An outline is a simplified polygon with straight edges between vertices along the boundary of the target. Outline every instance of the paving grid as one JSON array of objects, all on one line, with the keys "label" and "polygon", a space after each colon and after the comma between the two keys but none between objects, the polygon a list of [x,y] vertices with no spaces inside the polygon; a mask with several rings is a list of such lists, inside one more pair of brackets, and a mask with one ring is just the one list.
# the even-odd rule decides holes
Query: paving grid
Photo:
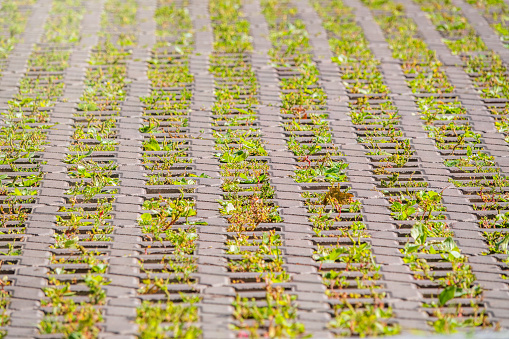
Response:
[{"label": "paving grid", "polygon": [[[0,54],[0,98],[2,145],[2,175],[1,296],[0,337],[61,338],[80,331],[84,337],[190,337],[219,338],[311,335],[318,338],[376,333],[382,329],[348,324],[347,316],[379,313],[377,321],[387,334],[431,333],[445,323],[472,321],[480,337],[504,337],[509,329],[507,235],[509,96],[507,80],[509,57],[507,38],[500,35],[498,12],[509,13],[509,4],[501,0],[493,10],[482,1],[454,0],[441,7],[441,0],[371,2],[358,0],[128,0],[2,0],[1,9],[22,16],[10,48]],[[465,19],[466,27],[442,29],[446,16]],[[260,320],[270,309],[287,314],[284,322]],[[444,306],[431,306],[446,289],[457,295]],[[415,51],[397,48],[402,36],[416,45]],[[3,22],[2,40],[12,27]],[[397,31],[400,23],[411,25],[411,29]],[[455,40],[464,43],[457,54]],[[435,210],[426,213],[431,200]],[[383,21],[395,13],[394,22]]]}]

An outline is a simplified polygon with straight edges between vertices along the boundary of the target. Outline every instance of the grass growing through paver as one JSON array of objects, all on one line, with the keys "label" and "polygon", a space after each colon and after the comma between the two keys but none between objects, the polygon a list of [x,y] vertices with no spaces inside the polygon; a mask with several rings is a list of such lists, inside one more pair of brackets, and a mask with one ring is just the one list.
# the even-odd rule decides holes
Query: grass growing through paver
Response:
[{"label": "grass growing through paver", "polygon": [[[32,204],[36,203],[36,198],[42,177],[40,170],[40,152],[44,150],[47,129],[51,126],[47,125],[47,113],[39,111],[39,108],[31,98],[27,98],[24,102],[30,102],[34,104],[28,111],[22,108],[23,101],[12,100],[8,104],[8,111],[2,113],[2,125],[0,129],[1,140],[0,145],[2,152],[0,159],[0,167],[3,173],[0,177],[0,223],[2,238],[0,245],[0,266],[4,265],[17,264],[22,253],[22,244],[26,230],[26,223],[32,210]],[[1,326],[7,325],[9,321],[9,314],[6,308],[9,303],[9,291],[2,289],[11,283],[10,278],[2,276],[2,288],[0,295],[0,302],[3,310],[0,317]],[[0,329],[0,338],[7,334]]]},{"label": "grass growing through paver", "polygon": [[32,11],[32,7],[36,1],[34,0],[6,0],[1,3],[0,10],[1,15],[0,20],[1,33],[0,36],[0,77],[5,69],[5,61],[12,51],[18,42],[20,42],[20,37],[26,27],[28,19]]},{"label": "grass growing through paver", "polygon": [[[364,97],[358,96],[350,102],[352,123],[365,128],[359,141],[371,150],[366,154],[375,156],[380,163],[374,172],[379,180],[379,187],[389,198],[393,219],[404,221],[411,227],[410,236],[419,238],[420,244],[408,243],[402,251],[413,269],[419,270],[414,263],[424,260],[408,254],[421,251],[421,255],[428,252],[429,243],[424,240],[428,237],[438,238],[436,244],[450,243],[449,250],[456,249],[446,223],[437,220],[444,218],[433,214],[442,210],[438,209],[441,197],[439,192],[416,190],[412,187],[426,187],[426,182],[419,180],[418,169],[413,167],[409,161],[412,157],[412,147],[398,127],[399,116],[395,108],[384,94],[387,90],[382,83],[383,79],[376,67],[378,62],[371,56],[360,29],[347,15],[351,15],[351,10],[345,7],[338,1],[332,1],[328,7],[315,3],[318,11],[324,18],[324,24],[328,30],[331,47],[336,55],[334,60],[340,68],[344,80],[365,78],[363,91]],[[443,76],[436,76],[423,79],[418,75],[410,81],[412,88],[418,93],[443,82]],[[408,48],[404,49],[397,45],[392,46],[395,55],[406,51],[415,52],[415,45],[419,46],[419,41],[413,40],[406,36],[402,38]],[[433,315],[439,318],[434,324],[436,329],[440,331],[439,324],[449,318],[438,311]],[[355,63],[361,63],[370,69],[367,75],[360,74]],[[327,16],[331,11],[342,15],[343,21],[338,25],[332,16]],[[348,92],[354,95],[360,93],[347,82],[345,86]],[[428,273],[427,279],[441,281]],[[413,65],[409,63],[403,66],[406,70]],[[394,24],[394,19],[387,19],[388,24]],[[397,152],[386,152],[392,148]],[[430,79],[430,84],[426,83],[425,79]],[[449,92],[450,88],[445,88],[444,92]],[[419,219],[418,213],[423,213]],[[420,275],[416,279],[423,279]],[[407,170],[402,172],[399,168]]]},{"label": "grass growing through paver", "polygon": [[[384,32],[393,51],[393,57],[401,59],[402,63],[401,68],[407,78],[407,83],[417,98],[417,102],[422,110],[425,127],[430,137],[434,138],[437,147],[445,158],[444,164],[449,167],[454,167],[467,173],[478,172],[486,172],[483,167],[493,165],[493,158],[479,150],[480,136],[472,130],[461,104],[454,96],[454,88],[449,82],[434,52],[428,49],[425,43],[417,34],[417,28],[413,21],[403,15],[401,6],[395,4],[390,1],[366,3],[378,11],[375,17]],[[407,219],[422,210],[421,221],[413,226],[411,234],[413,241],[406,243],[404,248],[405,260],[414,271],[418,272],[417,279],[427,278],[442,288],[437,301],[433,301],[424,306],[433,309],[432,316],[436,319],[430,322],[436,332],[447,333],[455,332],[458,327],[467,327],[486,326],[488,322],[480,303],[482,289],[475,282],[475,278],[465,256],[461,254],[452,237],[452,233],[443,222],[432,221],[440,218],[445,219],[444,214],[433,215],[445,210],[440,205],[440,193],[429,191],[403,203],[398,201],[399,219]],[[430,262],[432,254],[451,265],[451,271],[444,275],[433,272],[433,266]],[[428,225],[439,225],[439,229],[421,224],[425,220]],[[413,207],[417,203],[418,208]]]},{"label": "grass growing through paver", "polygon": [[[334,53],[333,61],[338,64],[343,81],[350,98],[350,116],[356,128],[357,139],[366,149],[374,164],[374,173],[378,180],[378,187],[390,195],[392,189],[420,187],[425,183],[412,180],[412,166],[408,163],[413,153],[411,146],[404,138],[398,127],[399,114],[386,95],[388,91],[377,68],[378,62],[373,57],[361,30],[355,23],[351,9],[344,6],[341,1],[322,2],[314,1],[313,5],[323,20],[331,48]],[[376,280],[381,278],[380,267],[374,263],[373,255],[364,257],[357,269],[359,273],[357,280],[358,288],[372,289],[372,305],[368,302],[363,312],[357,312],[358,328],[351,328],[351,334],[372,335],[386,335],[399,333],[400,327],[388,320],[394,316],[391,309],[386,307],[378,288],[382,287]],[[340,319],[346,316],[339,314]]]},{"label": "grass growing through paver", "polygon": [[505,47],[509,48],[509,5],[503,0],[467,0],[465,1],[481,11],[483,15],[493,29],[500,38]]},{"label": "grass growing through paver", "polygon": [[174,337],[185,338],[195,338],[200,336],[201,330],[194,324],[199,321],[197,304],[200,299],[197,295],[193,295],[193,286],[196,282],[192,275],[196,270],[196,260],[193,256],[196,249],[197,232],[191,227],[186,227],[187,221],[176,221],[183,217],[187,220],[187,215],[195,213],[191,202],[186,200],[161,197],[153,200],[147,200],[143,208],[151,211],[141,216],[140,224],[145,235],[155,245],[153,250],[149,244],[145,255],[141,258],[142,271],[145,276],[141,281],[141,286],[137,292],[143,297],[142,306],[137,308],[136,322],[138,326],[141,338],[165,338],[170,332]]},{"label": "grass growing through paver", "polygon": [[[509,142],[509,122],[508,118],[509,112],[509,82],[507,78],[507,68],[496,53],[488,49],[488,48],[462,14],[460,9],[448,1],[436,0],[423,0],[418,2],[427,14],[436,28],[445,39],[445,43],[453,54],[461,56],[466,71],[469,75],[484,101],[485,105],[492,114],[494,123],[498,131],[504,134],[506,142]],[[488,3],[497,9],[490,10],[492,17],[502,21],[494,26],[496,33],[508,35],[507,27],[502,24],[507,19],[508,7],[502,2],[492,1]],[[479,2],[480,7],[485,6],[485,2]]]},{"label": "grass growing through paver", "polygon": [[165,338],[169,336],[179,338],[196,338],[201,336],[201,330],[198,325],[199,317],[198,304],[200,300],[194,288],[197,282],[193,275],[197,268],[195,254],[196,249],[197,231],[194,225],[199,223],[191,220],[196,213],[194,200],[188,196],[197,182],[188,150],[190,137],[187,130],[191,102],[193,77],[189,68],[189,55],[192,51],[193,39],[192,23],[187,9],[188,1],[178,4],[172,1],[160,0],[154,15],[157,40],[152,52],[152,57],[149,61],[148,77],[151,83],[151,94],[140,99],[144,106],[143,123],[139,130],[143,135],[143,165],[147,173],[147,191],[150,197],[145,200],[143,206],[144,212],[138,221],[143,237],[144,254],[139,257],[141,268],[139,295],[142,299],[142,305],[137,308],[136,322],[138,326],[140,338]]},{"label": "grass growing through paver", "polygon": [[[282,248],[284,244],[276,224],[283,221],[279,214],[269,176],[270,163],[264,158],[267,154],[261,139],[260,131],[256,126],[257,117],[256,106],[259,102],[257,96],[257,80],[251,67],[248,52],[252,51],[249,34],[249,23],[242,17],[239,0],[219,0],[210,2],[210,9],[215,41],[210,70],[215,79],[215,93],[216,101],[213,107],[214,122],[213,129],[221,169],[223,196],[221,213],[227,217],[229,239],[227,243],[229,261],[228,265],[233,285],[238,293],[233,305],[235,322],[232,327],[240,335],[254,338],[263,337],[298,337],[304,332],[303,325],[296,321],[295,297],[287,292],[285,283],[289,281],[289,275],[285,272]],[[257,292],[242,291],[248,286]]]},{"label": "grass growing through paver", "polygon": [[[115,151],[115,118],[118,114],[119,104],[125,97],[125,66],[113,64],[125,59],[129,54],[114,46],[109,33],[102,33],[99,44],[90,59],[85,81],[86,88],[74,113],[74,130],[68,152],[63,161],[68,165],[69,187],[66,192],[66,204],[59,208],[57,217],[55,239],[50,260],[49,287],[43,288],[46,298],[42,303],[46,314],[38,327],[42,334],[61,333],[67,337],[93,338],[98,337],[103,319],[102,307],[106,302],[106,293],[104,286],[110,283],[104,276],[108,268],[106,245],[112,239],[110,235],[113,231],[111,220],[119,179],[115,174],[116,162],[108,159],[108,152]],[[54,22],[52,32],[66,32],[52,38],[58,42],[78,43],[79,25],[72,10],[84,7],[80,2],[63,2],[65,16]],[[117,3],[108,0],[102,20],[103,29],[109,26],[112,17],[123,15],[115,10]]]},{"label": "grass growing through paver", "polygon": [[[8,236],[3,238],[2,246],[4,250],[0,252],[3,257],[0,262],[14,264],[18,261],[16,257],[22,254],[21,242],[25,231],[25,224],[31,212],[31,205],[36,202],[36,198],[43,175],[40,170],[41,158],[46,142],[46,134],[49,128],[49,113],[51,109],[60,98],[63,86],[61,82],[63,71],[67,65],[68,51],[73,41],[61,31],[54,28],[64,21],[70,24],[69,32],[78,32],[78,25],[82,17],[79,10],[71,19],[68,12],[68,5],[62,1],[56,1],[53,5],[40,43],[36,45],[28,61],[28,70],[20,81],[19,92],[8,104],[8,111],[3,113],[3,122],[0,133],[3,137],[1,142],[2,152],[0,159],[3,173],[0,177],[2,196],[1,215],[3,234]],[[32,2],[4,2],[1,7],[8,12],[2,20],[9,32],[9,38],[2,40],[3,58],[11,51],[15,43],[19,41],[19,35],[25,27],[28,12],[15,13],[17,6],[26,6]],[[4,289],[11,281],[2,277],[2,305],[4,309],[8,303],[8,294]],[[8,323],[8,312],[3,311],[1,319],[2,326]],[[3,330],[1,336],[7,334]]]},{"label": "grass growing through paver", "polygon": [[[469,40],[477,42],[461,46],[451,43],[447,43],[452,53],[460,55],[464,63],[465,70],[470,76],[486,106],[493,116],[495,125],[500,133],[504,133],[507,142],[507,116],[509,97],[507,75],[507,69],[497,54],[489,50],[473,28],[463,16],[460,9],[449,2],[431,1],[420,1],[421,7],[429,16],[433,24],[445,38],[454,37],[460,41]],[[508,254],[506,243],[509,237],[505,230],[507,217],[504,212],[506,199],[505,189],[508,185],[506,177],[500,173],[494,158],[483,150],[483,141],[478,133],[473,132],[467,135],[475,140],[469,139],[470,143],[465,142],[463,148],[467,154],[450,165],[460,167],[465,174],[463,178],[452,181],[456,186],[461,187],[463,192],[467,194],[478,217],[480,227],[487,230],[483,233],[489,249],[488,254],[494,254],[499,262],[504,262],[505,257],[499,254]],[[423,100],[420,105],[423,111],[440,111],[458,119],[463,115],[462,108],[444,102],[436,107]],[[497,10],[491,11],[492,15],[500,20],[506,20],[503,13],[508,7],[493,0],[488,6],[493,6],[502,12],[499,17]],[[483,6],[483,2],[479,2],[479,6]],[[451,23],[462,23],[456,25]]]},{"label": "grass growing through paver", "polygon": [[[284,120],[283,126],[288,136],[288,146],[294,155],[299,165],[294,178],[299,183],[304,183],[302,196],[306,199],[309,215],[315,234],[313,240],[316,246],[314,257],[327,289],[326,293],[333,310],[333,320],[327,325],[338,335],[375,335],[397,333],[399,327],[388,323],[393,311],[383,302],[384,294],[378,291],[382,285],[378,282],[380,268],[375,262],[369,243],[365,240],[370,236],[362,222],[361,206],[348,191],[346,172],[347,165],[341,157],[341,153],[332,141],[332,134],[327,122],[328,115],[325,94],[319,83],[319,73],[310,54],[309,37],[305,26],[299,18],[295,9],[287,2],[262,1],[263,11],[268,21],[271,32],[270,36],[273,46],[270,55],[281,80],[282,100],[281,114]],[[352,84],[352,91],[360,91],[363,83]]]}]

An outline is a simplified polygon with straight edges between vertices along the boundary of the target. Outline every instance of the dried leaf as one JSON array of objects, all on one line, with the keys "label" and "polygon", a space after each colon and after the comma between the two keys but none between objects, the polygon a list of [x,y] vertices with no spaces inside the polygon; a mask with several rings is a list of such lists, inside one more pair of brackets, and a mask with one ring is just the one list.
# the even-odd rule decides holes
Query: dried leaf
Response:
[{"label": "dried leaf", "polygon": [[324,198],[322,203],[325,204],[329,203],[332,204],[337,204],[341,205],[348,204],[353,200],[354,195],[350,193],[342,192],[340,187],[339,186],[337,187],[330,187]]}]

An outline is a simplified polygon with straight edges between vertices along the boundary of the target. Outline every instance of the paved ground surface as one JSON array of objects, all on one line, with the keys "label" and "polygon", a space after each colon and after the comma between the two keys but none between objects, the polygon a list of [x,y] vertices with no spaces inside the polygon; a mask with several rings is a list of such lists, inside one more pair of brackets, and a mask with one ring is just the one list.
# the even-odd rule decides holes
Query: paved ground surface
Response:
[{"label": "paved ground surface", "polygon": [[[299,337],[309,334],[317,338],[382,334],[427,335],[457,330],[478,332],[481,338],[508,337],[509,297],[507,254],[509,147],[507,63],[509,51],[500,30],[507,26],[509,4],[500,1],[486,10],[484,3],[455,0],[445,6],[431,7],[441,1],[398,1],[383,8],[356,0],[332,1],[219,1],[93,0],[89,1],[3,0],[2,5],[2,58],[0,62],[1,200],[0,271],[2,290],[1,337],[145,337],[225,338],[242,337]],[[381,18],[397,13],[396,30]],[[468,47],[459,53],[444,38]],[[479,44],[469,49],[465,35]],[[436,57],[421,58],[426,50]],[[397,30],[400,23],[412,28]]]}]

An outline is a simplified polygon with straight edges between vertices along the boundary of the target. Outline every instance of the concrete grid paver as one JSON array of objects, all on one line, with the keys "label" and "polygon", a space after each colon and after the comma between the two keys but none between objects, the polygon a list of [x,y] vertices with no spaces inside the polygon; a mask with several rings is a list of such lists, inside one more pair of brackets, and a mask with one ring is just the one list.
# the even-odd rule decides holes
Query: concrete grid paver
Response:
[{"label": "concrete grid paver", "polygon": [[[117,164],[120,183],[115,197],[112,240],[106,253],[109,267],[105,277],[111,282],[105,288],[108,302],[102,307],[104,319],[101,325],[100,338],[135,338],[139,334],[135,319],[143,298],[139,292],[141,272],[139,258],[143,253],[143,239],[138,220],[145,200],[163,193],[165,188],[149,188],[142,157],[144,136],[139,130],[144,122],[144,105],[139,99],[150,94],[153,88],[147,75],[154,45],[157,41],[154,15],[161,4],[156,0],[138,0],[136,19],[137,38],[126,64],[128,84],[116,124],[118,145],[112,154]],[[193,51],[189,58],[189,69],[194,78],[187,133],[191,136],[189,153],[194,171],[206,175],[196,179],[196,188],[190,195],[195,200],[196,218],[208,224],[197,226],[196,283],[190,289],[199,295],[199,324],[203,338],[233,338],[237,335],[230,327],[234,322],[232,304],[243,285],[232,283],[226,251],[228,221],[220,213],[218,200],[224,199],[220,164],[215,154],[213,105],[215,100],[214,76],[209,69],[214,48],[214,35],[207,1],[191,0],[177,3],[188,8],[194,31]],[[253,49],[248,58],[256,75],[259,97],[257,122],[268,156],[263,158],[270,166],[270,185],[275,189],[275,201],[284,220],[280,228],[283,241],[284,268],[292,279],[288,284],[292,294],[297,296],[298,319],[315,338],[334,337],[327,325],[334,316],[334,303],[326,295],[321,273],[312,257],[316,248],[305,200],[300,194],[307,189],[292,178],[298,166],[298,158],[286,146],[288,138],[280,111],[281,102],[280,74],[269,57],[272,47],[269,29],[259,0],[241,0],[244,17],[249,22]],[[381,268],[380,282],[386,294],[383,300],[394,309],[394,319],[408,335],[410,329],[429,330],[429,318],[422,306],[423,290],[403,260],[401,229],[391,216],[388,199],[378,189],[379,181],[366,149],[357,141],[356,126],[351,122],[349,102],[352,98],[344,84],[337,64],[332,61],[333,56],[322,20],[308,0],[291,0],[290,5],[295,6],[310,38],[312,59],[318,69],[319,85],[326,94],[330,128],[334,144],[340,147],[343,160],[348,164],[346,185],[362,204],[362,212],[376,262]],[[86,70],[93,47],[97,46],[105,0],[86,1],[86,12],[81,25],[81,41],[73,46],[63,80],[66,85],[60,100],[50,110],[51,123],[57,123],[48,134],[42,157],[44,176],[27,224],[20,260],[10,274],[10,322],[6,327],[7,337],[18,338],[39,337],[37,327],[43,316],[40,300],[44,298],[43,288],[48,286],[49,259],[54,238],[57,213],[69,188],[68,166],[62,162],[70,144],[75,121],[72,115],[84,91]],[[443,202],[455,240],[468,260],[483,290],[483,301],[490,321],[499,323],[505,331],[509,326],[509,286],[500,276],[505,273],[494,257],[480,254],[488,248],[478,224],[475,210],[463,191],[450,185],[451,174],[435,144],[423,127],[415,100],[404,75],[371,11],[358,0],[343,0],[344,4],[354,9],[355,21],[362,29],[390,92],[390,98],[401,116],[398,126],[409,140],[416,160],[415,173],[429,183],[428,189],[443,191]],[[508,146],[502,133],[498,132],[487,109],[458,56],[451,54],[441,36],[418,6],[408,1],[395,0],[405,6],[407,16],[415,21],[423,39],[443,64],[447,76],[464,107],[472,127],[481,134],[484,148],[495,160],[502,174],[509,174]],[[0,80],[0,107],[5,111],[9,100],[16,95],[35,45],[39,42],[52,4],[51,0],[39,0],[34,6],[22,39],[9,55]],[[505,48],[484,18],[462,0],[453,0],[491,50],[499,53],[505,65],[509,62],[509,49]],[[500,337],[504,334],[481,333],[479,337]]]}]

